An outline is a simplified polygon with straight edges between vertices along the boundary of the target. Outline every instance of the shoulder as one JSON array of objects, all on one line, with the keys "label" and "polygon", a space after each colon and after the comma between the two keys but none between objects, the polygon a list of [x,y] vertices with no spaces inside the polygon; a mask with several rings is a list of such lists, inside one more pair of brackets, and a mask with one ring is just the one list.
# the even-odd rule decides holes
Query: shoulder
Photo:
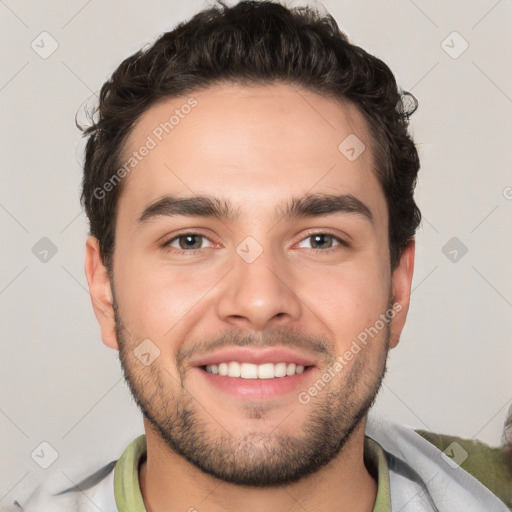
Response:
[{"label": "shoulder", "polygon": [[34,489],[25,500],[15,500],[9,509],[4,507],[3,512],[67,512],[71,511],[82,512],[96,512],[100,510],[104,512],[117,512],[114,495],[114,468],[117,461],[114,460],[76,482],[71,481],[63,472],[57,472],[50,475],[44,482]]},{"label": "shoulder", "polygon": [[[389,474],[391,497],[395,504],[406,507],[410,500],[410,496],[414,496],[419,510],[433,510],[448,511],[453,510],[455,503],[457,509],[474,512],[483,510],[496,512],[510,510],[510,487],[512,483],[506,473],[506,465],[499,448],[493,448],[479,441],[464,439],[460,437],[426,431],[407,425],[399,424],[381,416],[369,415],[366,427],[366,434],[380,444],[385,453]],[[494,476],[486,480],[483,476],[488,470],[492,467],[495,471]]]},{"label": "shoulder", "polygon": [[436,433],[421,429],[413,430],[445,454],[445,456],[452,459],[462,468],[478,480],[505,503],[512,510],[512,476],[509,471],[505,453],[502,447],[493,447],[476,439],[467,439],[452,435]]}]

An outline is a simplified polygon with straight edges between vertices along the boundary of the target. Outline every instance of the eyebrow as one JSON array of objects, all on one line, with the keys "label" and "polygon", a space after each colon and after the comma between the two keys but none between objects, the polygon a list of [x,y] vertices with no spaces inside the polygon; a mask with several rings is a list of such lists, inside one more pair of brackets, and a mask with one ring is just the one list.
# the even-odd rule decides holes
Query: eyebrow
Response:
[{"label": "eyebrow", "polygon": [[[178,216],[214,218],[229,222],[236,222],[240,217],[240,208],[235,209],[228,199],[201,195],[200,196],[186,197],[166,196],[147,206],[137,220],[137,224],[140,226],[157,217],[163,216],[167,217]],[[301,197],[293,198],[278,205],[274,214],[274,222],[283,219],[290,221],[299,218],[317,217],[342,213],[359,215],[373,224],[374,220],[372,212],[362,201],[350,194],[331,195],[325,194],[307,194]]]}]

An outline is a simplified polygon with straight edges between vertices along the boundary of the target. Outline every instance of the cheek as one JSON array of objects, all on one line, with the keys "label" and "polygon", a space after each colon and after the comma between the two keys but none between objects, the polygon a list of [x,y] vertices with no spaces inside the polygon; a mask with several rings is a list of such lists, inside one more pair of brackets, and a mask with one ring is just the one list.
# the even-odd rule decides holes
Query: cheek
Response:
[{"label": "cheek", "polygon": [[343,269],[332,270],[324,273],[318,272],[314,279],[310,280],[301,293],[306,303],[328,327],[331,335],[335,335],[340,351],[345,349],[357,336],[368,328],[374,325],[380,314],[385,313],[388,305],[389,283],[385,273],[376,265],[360,267],[354,265]]},{"label": "cheek", "polygon": [[169,350],[170,341],[175,338],[179,339],[188,332],[191,322],[196,322],[208,301],[204,298],[218,280],[218,273],[210,268],[196,271],[189,268],[173,268],[164,264],[132,261],[119,265],[116,275],[116,289],[118,293],[121,311],[126,325],[134,334],[151,339],[164,350]]}]

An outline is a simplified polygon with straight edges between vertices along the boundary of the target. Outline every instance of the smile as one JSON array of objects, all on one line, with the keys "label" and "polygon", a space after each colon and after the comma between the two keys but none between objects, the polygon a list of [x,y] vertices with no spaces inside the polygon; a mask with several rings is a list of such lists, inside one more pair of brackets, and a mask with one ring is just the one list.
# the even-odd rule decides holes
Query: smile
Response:
[{"label": "smile", "polygon": [[235,361],[231,361],[218,364],[205,365],[203,368],[209,373],[224,376],[246,379],[268,379],[285,377],[303,373],[305,366],[287,362],[255,364],[246,362],[242,363]]}]

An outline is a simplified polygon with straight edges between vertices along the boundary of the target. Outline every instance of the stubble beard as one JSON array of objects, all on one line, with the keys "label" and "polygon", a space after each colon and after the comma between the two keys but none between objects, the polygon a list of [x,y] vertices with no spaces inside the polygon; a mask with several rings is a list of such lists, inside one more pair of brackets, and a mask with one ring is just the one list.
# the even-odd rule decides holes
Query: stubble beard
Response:
[{"label": "stubble beard", "polygon": [[270,432],[258,431],[258,421],[264,419],[268,408],[263,404],[244,404],[245,415],[254,420],[254,428],[248,432],[231,432],[225,419],[220,423],[203,410],[204,404],[200,404],[177,380],[175,390],[169,390],[162,379],[162,372],[169,372],[154,363],[145,368],[132,352],[138,343],[125,338],[123,324],[117,305],[114,309],[120,361],[125,380],[138,407],[168,448],[188,461],[203,472],[223,481],[250,487],[277,487],[294,483],[324,467],[338,455],[362,421],[375,401],[386,373],[387,354],[389,349],[390,327],[388,323],[380,337],[371,341],[382,346],[378,367],[374,369],[367,364],[364,347],[354,358],[352,363],[341,370],[342,378],[334,379],[307,404],[303,405],[297,400],[297,410],[302,413],[302,407],[308,407],[309,411],[299,436],[279,431],[279,426]]}]

